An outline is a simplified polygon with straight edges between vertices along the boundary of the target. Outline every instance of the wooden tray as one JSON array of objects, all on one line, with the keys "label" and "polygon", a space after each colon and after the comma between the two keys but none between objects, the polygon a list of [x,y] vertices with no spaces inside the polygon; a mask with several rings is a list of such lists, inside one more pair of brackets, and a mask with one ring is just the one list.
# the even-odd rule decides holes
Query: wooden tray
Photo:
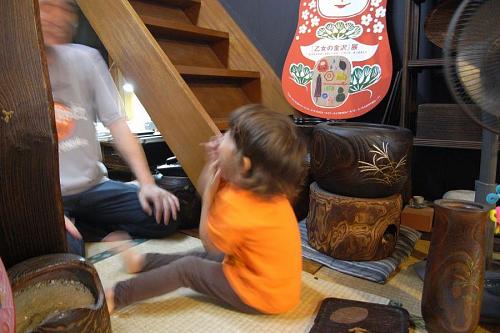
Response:
[{"label": "wooden tray", "polygon": [[329,333],[333,332],[338,333],[401,333],[409,331],[409,314],[405,309],[392,306],[333,298],[326,298],[322,303],[314,324],[309,333]]}]

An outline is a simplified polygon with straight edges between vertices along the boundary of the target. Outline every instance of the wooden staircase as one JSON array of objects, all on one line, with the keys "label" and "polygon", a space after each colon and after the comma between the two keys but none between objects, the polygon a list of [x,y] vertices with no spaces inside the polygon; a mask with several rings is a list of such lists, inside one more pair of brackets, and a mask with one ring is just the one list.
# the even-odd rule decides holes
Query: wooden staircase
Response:
[{"label": "wooden staircase", "polygon": [[[203,164],[203,153],[199,144],[228,126],[228,116],[235,108],[250,103],[261,103],[277,111],[291,113],[292,109],[282,95],[280,81],[271,68],[217,0],[115,0],[111,1],[93,0],[78,0],[79,5],[127,80],[136,83],[136,93],[162,134],[167,143],[177,156],[192,180],[196,180]],[[159,106],[158,100],[162,100],[164,104]]]}]

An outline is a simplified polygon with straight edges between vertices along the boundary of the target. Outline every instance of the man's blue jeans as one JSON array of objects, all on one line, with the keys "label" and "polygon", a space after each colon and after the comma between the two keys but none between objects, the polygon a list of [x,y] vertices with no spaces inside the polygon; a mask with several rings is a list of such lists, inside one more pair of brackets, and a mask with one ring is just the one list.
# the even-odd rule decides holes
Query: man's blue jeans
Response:
[{"label": "man's blue jeans", "polygon": [[83,241],[99,241],[111,232],[120,230],[129,233],[132,237],[141,238],[162,238],[177,231],[178,223],[171,218],[168,225],[156,223],[154,215],[148,216],[143,210],[138,199],[138,188],[137,186],[116,181],[108,180],[82,193],[63,197],[65,215],[76,220],[76,226],[82,235],[84,240],[77,240],[67,234],[69,251],[84,257],[84,246]]}]

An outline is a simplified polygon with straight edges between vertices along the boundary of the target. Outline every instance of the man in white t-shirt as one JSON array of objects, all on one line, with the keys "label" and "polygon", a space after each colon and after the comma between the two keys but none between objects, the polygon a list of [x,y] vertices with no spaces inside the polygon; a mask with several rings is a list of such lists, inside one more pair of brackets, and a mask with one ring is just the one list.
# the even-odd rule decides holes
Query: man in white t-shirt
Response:
[{"label": "man in white t-shirt", "polygon": [[[80,232],[87,241],[98,241],[114,230],[125,230],[133,236],[144,238],[160,238],[172,233],[178,228],[175,221],[180,204],[176,196],[160,188],[155,184],[142,148],[127,126],[118,93],[105,63],[97,50],[82,45],[70,44],[77,26],[78,14],[76,6],[72,0],[39,0],[43,35],[46,48],[50,79],[54,101],[59,147],[60,181],[64,204],[66,228],[69,234],[68,239],[71,252],[83,255],[83,245]],[[134,173],[140,186],[136,186],[107,179],[107,171],[102,162],[101,152],[94,124],[98,119],[110,130],[116,144],[115,147]],[[76,220],[76,228],[71,222],[69,218]]]}]

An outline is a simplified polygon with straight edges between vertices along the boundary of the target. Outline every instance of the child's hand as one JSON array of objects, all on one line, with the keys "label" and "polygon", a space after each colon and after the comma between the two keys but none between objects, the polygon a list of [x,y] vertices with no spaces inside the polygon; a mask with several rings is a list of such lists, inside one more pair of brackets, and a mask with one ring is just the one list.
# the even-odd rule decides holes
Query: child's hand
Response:
[{"label": "child's hand", "polygon": [[207,163],[211,163],[217,160],[219,156],[218,149],[223,137],[222,135],[217,135],[219,136],[213,136],[210,140],[209,142],[203,143],[206,152],[207,158]]}]

